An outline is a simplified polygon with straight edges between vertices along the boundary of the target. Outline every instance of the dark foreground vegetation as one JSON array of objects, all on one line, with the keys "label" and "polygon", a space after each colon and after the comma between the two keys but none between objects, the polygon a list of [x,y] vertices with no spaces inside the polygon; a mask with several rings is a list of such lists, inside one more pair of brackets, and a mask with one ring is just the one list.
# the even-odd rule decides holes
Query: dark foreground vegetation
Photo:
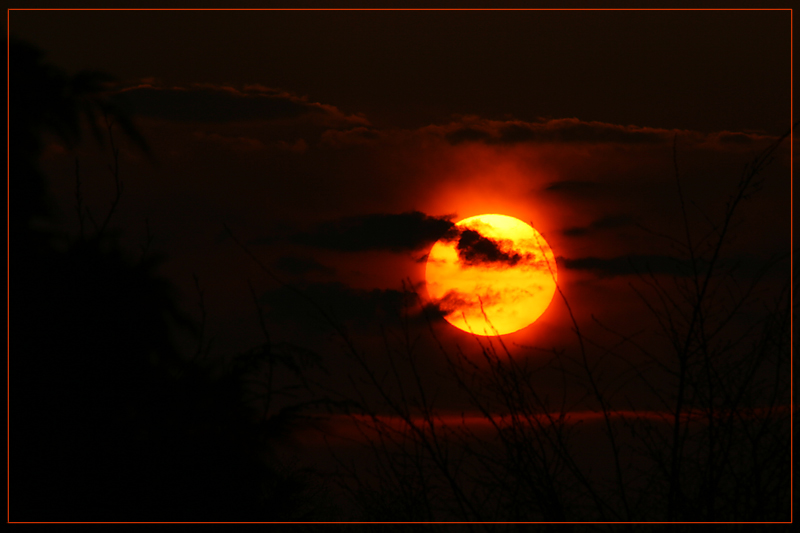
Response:
[{"label": "dark foreground vegetation", "polygon": [[[574,427],[567,422],[567,403],[541,396],[531,382],[536,368],[500,343],[483,340],[482,361],[475,363],[458,350],[441,346],[451,379],[494,429],[490,436],[439,422],[435,403],[417,373],[418,359],[404,323],[386,355],[398,379],[389,386],[338,324],[330,322],[363,374],[351,394],[321,394],[302,378],[312,361],[292,347],[271,345],[267,327],[264,344],[220,363],[209,362],[203,339],[204,321],[189,318],[177,307],[170,286],[154,274],[158,259],[145,247],[137,258],[122,250],[112,229],[116,205],[122,195],[116,133],[146,152],[148,148],[129,120],[104,93],[105,76],[92,72],[69,76],[44,62],[38,50],[22,43],[12,43],[10,141],[10,520],[15,521],[546,521],[644,522],[651,521],[787,521],[790,515],[790,308],[788,257],[778,257],[744,280],[723,260],[730,223],[740,214],[781,139],[752,162],[733,191],[725,214],[708,228],[684,227],[674,242],[692,270],[668,285],[664,279],[642,271],[637,287],[663,344],[642,346],[634,335],[602,325],[619,340],[611,346],[593,344],[574,321],[575,351],[553,351],[559,375],[585,385],[587,397],[583,407],[597,412],[610,474],[600,479],[586,472],[575,446]],[[88,209],[80,203],[80,163],[76,161],[76,200],[81,234],[68,236],[52,223],[45,180],[38,167],[44,134],[55,135],[70,147],[79,141],[82,120],[93,126],[96,139],[107,149],[118,194],[111,207]],[[370,467],[346,462],[323,486],[321,474],[284,465],[268,450],[324,408],[349,415],[362,430]],[[631,405],[597,379],[598,367],[588,363],[601,355],[626,365],[634,351],[647,364],[631,364],[627,376],[649,390],[662,418],[636,416]],[[307,391],[302,404],[273,407],[278,369]],[[742,314],[773,268],[786,272],[784,285],[772,288],[756,312]],[[177,334],[197,337],[198,350],[189,354],[176,346]],[[323,490],[334,490],[351,502],[346,511],[333,506]],[[414,293],[407,291],[409,308],[419,304]]]},{"label": "dark foreground vegetation", "polygon": [[[112,230],[114,211],[122,193],[118,172],[119,154],[112,132],[121,131],[144,151],[147,147],[126,117],[103,94],[106,75],[83,72],[71,78],[43,61],[39,51],[23,43],[11,43],[11,86],[10,337],[10,517],[12,521],[137,521],[292,520],[309,519],[310,487],[301,471],[289,471],[267,460],[270,442],[285,436],[291,426],[291,410],[257,421],[246,399],[242,381],[278,364],[294,365],[291,353],[272,354],[268,346],[258,347],[221,366],[202,363],[203,345],[193,354],[183,354],[175,347],[176,332],[202,338],[202,323],[188,319],[176,306],[170,285],[153,274],[159,260],[146,249],[137,258],[123,252]],[[65,235],[52,225],[45,180],[38,169],[43,134],[53,134],[70,147],[79,141],[82,120],[99,125],[94,133],[110,153],[112,179],[116,179],[118,196],[111,206],[93,211],[80,203],[80,167],[76,160],[77,199],[82,231],[78,237]]]}]

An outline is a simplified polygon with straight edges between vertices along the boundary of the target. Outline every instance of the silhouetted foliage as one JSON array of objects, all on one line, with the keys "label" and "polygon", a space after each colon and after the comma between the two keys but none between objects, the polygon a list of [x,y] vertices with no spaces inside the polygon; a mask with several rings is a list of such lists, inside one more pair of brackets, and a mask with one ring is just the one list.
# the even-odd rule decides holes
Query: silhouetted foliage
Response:
[{"label": "silhouetted foliage", "polygon": [[[11,127],[10,350],[10,516],[12,521],[147,521],[272,520],[301,518],[314,510],[303,496],[309,485],[306,474],[263,458],[272,441],[292,432],[300,419],[299,409],[256,415],[252,402],[248,403],[244,381],[258,375],[264,365],[295,364],[291,354],[273,352],[269,343],[253,353],[235,355],[232,363],[219,369],[181,355],[174,345],[176,331],[198,333],[198,327],[177,308],[170,285],[155,275],[156,261],[147,256],[134,262],[106,229],[121,192],[102,226],[76,239],[57,234],[49,220],[46,183],[38,167],[45,133],[54,134],[64,145],[75,146],[84,120],[102,142],[104,134],[98,120],[103,115],[109,132],[117,126],[140,148],[147,148],[142,136],[102,91],[110,76],[85,71],[71,76],[44,62],[40,50],[14,40],[11,45]],[[115,167],[120,154],[110,137]]]}]

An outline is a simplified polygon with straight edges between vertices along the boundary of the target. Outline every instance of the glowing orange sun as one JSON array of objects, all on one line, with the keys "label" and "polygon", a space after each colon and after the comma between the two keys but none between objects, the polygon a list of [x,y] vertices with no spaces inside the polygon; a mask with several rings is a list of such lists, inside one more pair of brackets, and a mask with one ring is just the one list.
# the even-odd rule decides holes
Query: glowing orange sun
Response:
[{"label": "glowing orange sun", "polygon": [[430,297],[439,307],[450,324],[464,331],[480,335],[501,335],[517,331],[531,324],[543,314],[551,301],[556,287],[556,266],[553,252],[539,232],[529,225],[513,217],[495,214],[484,214],[461,220],[443,237],[434,244],[428,256],[426,268],[427,289]]}]

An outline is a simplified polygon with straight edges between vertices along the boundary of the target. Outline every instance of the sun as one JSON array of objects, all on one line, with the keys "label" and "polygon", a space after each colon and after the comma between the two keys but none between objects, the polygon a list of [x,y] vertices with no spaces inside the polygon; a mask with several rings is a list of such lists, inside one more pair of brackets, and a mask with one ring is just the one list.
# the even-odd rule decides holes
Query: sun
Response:
[{"label": "sun", "polygon": [[536,321],[548,307],[555,292],[557,277],[555,258],[551,249],[539,232],[529,225],[513,217],[496,214],[485,214],[466,218],[456,223],[432,248],[428,256],[426,267],[427,290],[431,299],[440,308],[448,322],[461,330],[478,335],[502,335],[517,331]]}]

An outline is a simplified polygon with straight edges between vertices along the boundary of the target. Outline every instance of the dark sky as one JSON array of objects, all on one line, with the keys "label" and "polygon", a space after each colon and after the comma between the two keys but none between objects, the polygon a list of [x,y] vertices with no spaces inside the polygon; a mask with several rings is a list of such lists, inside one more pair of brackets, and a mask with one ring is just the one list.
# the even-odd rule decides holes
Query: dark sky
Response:
[{"label": "dark sky", "polygon": [[[605,341],[592,316],[628,333],[641,330],[656,338],[657,330],[631,285],[645,267],[668,280],[686,270],[685,256],[653,232],[684,238],[672,162],[674,142],[695,239],[712,232],[747,163],[791,125],[790,11],[778,11],[608,11],[214,12],[13,11],[10,15],[10,34],[41,47],[49,61],[71,73],[94,68],[116,76],[120,102],[131,112],[154,153],[150,159],[129,143],[122,145],[122,173],[126,186],[117,220],[125,244],[135,251],[145,238],[145,219],[156,235],[153,246],[167,257],[161,270],[178,288],[187,310],[195,304],[193,272],[204,286],[211,330],[220,352],[243,349],[258,341],[260,333],[247,283],[250,279],[268,307],[274,337],[335,354],[339,346],[312,310],[265,276],[224,233],[223,222],[279,276],[301,288],[348,326],[379,367],[380,325],[394,326],[399,318],[401,281],[408,279],[425,297],[423,259],[445,222],[483,213],[503,213],[531,223],[544,235],[559,260],[559,281],[581,325]],[[732,229],[736,239],[724,251],[726,261],[739,261],[746,276],[754,273],[768,256],[789,252],[790,196],[789,152],[784,146],[764,173],[763,189],[747,203]],[[48,146],[43,164],[65,227],[74,229],[74,155],[54,141]],[[540,320],[505,340],[510,344],[574,348],[572,325],[563,303],[555,299]],[[84,170],[86,202],[104,210],[114,191],[105,167],[109,157],[87,139],[77,152]],[[473,347],[470,337],[439,320],[434,327],[444,342]],[[441,367],[430,339],[421,344],[431,370]],[[346,366],[329,354],[331,368]],[[789,264],[774,277],[782,282]]]},{"label": "dark sky", "polygon": [[495,119],[535,120],[539,117],[567,118],[692,131],[756,130],[778,135],[787,128],[790,91],[790,19],[787,11],[546,11],[278,12],[57,12],[14,12],[11,17],[12,32],[41,44],[56,63],[71,70],[100,67],[127,81],[153,77],[166,84],[264,84],[336,106],[348,113],[364,113],[375,126],[412,128],[448,120],[453,113]]}]

